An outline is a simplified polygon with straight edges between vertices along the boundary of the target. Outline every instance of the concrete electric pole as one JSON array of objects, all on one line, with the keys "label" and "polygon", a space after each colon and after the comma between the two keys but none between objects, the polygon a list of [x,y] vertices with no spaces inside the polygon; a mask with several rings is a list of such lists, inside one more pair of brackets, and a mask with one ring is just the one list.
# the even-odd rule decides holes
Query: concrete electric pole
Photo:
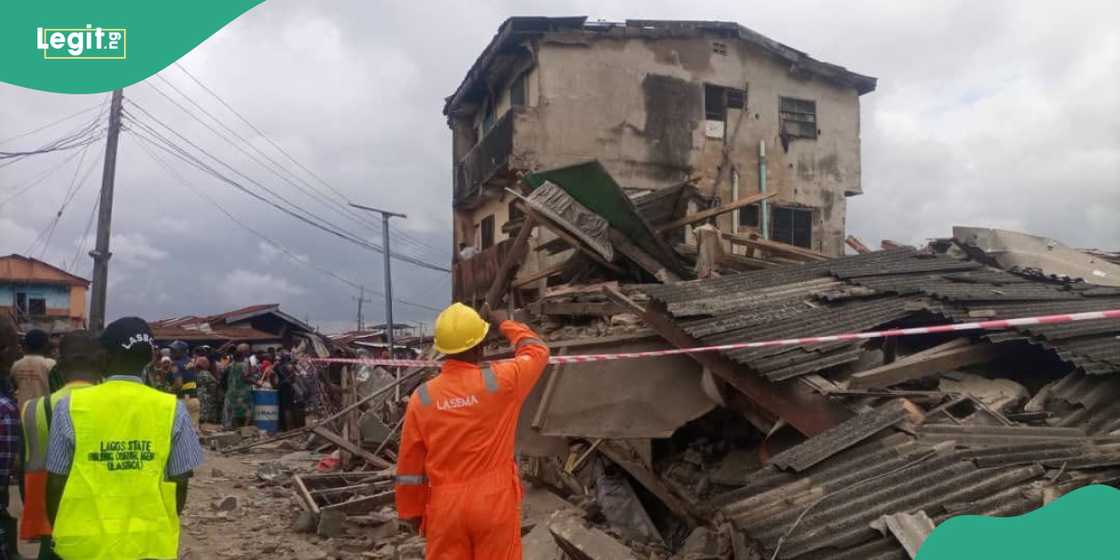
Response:
[{"label": "concrete electric pole", "polygon": [[[390,246],[389,219],[395,217],[406,219],[406,215],[357,204],[350,202],[350,206],[367,211],[379,213],[382,217],[383,233],[383,248],[385,283],[386,333],[386,340],[390,359],[394,358],[394,334],[393,311]],[[395,396],[397,401],[401,399],[400,376],[400,369],[394,367],[397,384],[395,388]]]},{"label": "concrete electric pole", "polygon": [[116,158],[121,121],[123,89],[115,89],[112,94],[103,169],[103,174],[99,205],[95,250],[89,253],[94,260],[93,282],[90,306],[89,329],[98,334],[105,326],[107,290],[108,262],[111,256],[110,247],[110,235],[113,201]]}]

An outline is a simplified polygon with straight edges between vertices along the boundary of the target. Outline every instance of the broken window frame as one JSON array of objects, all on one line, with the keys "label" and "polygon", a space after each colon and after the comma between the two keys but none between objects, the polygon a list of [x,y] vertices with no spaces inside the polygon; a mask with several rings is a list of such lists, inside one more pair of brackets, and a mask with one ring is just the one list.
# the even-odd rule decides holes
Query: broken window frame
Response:
[{"label": "broken window frame", "polygon": [[495,216],[492,214],[480,220],[479,229],[480,246],[481,250],[485,250],[495,245]]},{"label": "broken window frame", "polygon": [[706,120],[726,123],[729,109],[745,110],[747,103],[747,90],[709,83],[704,83],[704,111]]},{"label": "broken window frame", "polygon": [[776,241],[808,249],[813,249],[813,228],[814,218],[812,209],[793,207],[770,206],[770,239]]},{"label": "broken window frame", "polygon": [[816,102],[812,100],[783,96],[779,96],[779,105],[780,129],[783,137],[793,139],[803,139],[816,140],[819,135]]}]

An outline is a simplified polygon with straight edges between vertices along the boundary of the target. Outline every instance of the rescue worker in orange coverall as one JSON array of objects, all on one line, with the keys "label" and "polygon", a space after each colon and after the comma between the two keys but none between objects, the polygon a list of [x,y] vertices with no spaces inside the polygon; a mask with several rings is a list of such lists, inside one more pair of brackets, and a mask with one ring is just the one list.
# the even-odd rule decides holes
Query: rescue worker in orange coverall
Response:
[{"label": "rescue worker in orange coverall", "polygon": [[[435,324],[435,348],[447,356],[439,376],[417,387],[407,404],[395,482],[398,516],[427,537],[427,559],[452,560],[518,560],[522,558],[520,510],[522,491],[514,454],[515,436],[520,407],[546,368],[550,351],[540,338],[524,324],[506,320],[504,312],[484,310],[489,322],[468,306],[457,303],[442,311]],[[499,329],[515,349],[515,358],[481,365],[482,344],[492,324]]]}]

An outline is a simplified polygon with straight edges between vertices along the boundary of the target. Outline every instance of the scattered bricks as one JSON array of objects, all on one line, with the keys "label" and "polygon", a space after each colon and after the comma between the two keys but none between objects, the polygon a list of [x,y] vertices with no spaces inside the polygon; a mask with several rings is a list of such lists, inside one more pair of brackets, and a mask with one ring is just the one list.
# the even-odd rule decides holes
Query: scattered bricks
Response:
[{"label": "scattered bricks", "polygon": [[326,510],[321,511],[317,529],[318,536],[325,538],[330,538],[342,534],[345,525],[346,517],[346,513],[338,510]]},{"label": "scattered bricks", "polygon": [[212,450],[218,451],[222,449],[240,444],[242,440],[242,435],[237,432],[220,432],[206,436],[206,440]]},{"label": "scattered bricks", "polygon": [[223,478],[225,477],[225,473],[216,467],[214,467],[211,472],[211,476],[214,478]]}]

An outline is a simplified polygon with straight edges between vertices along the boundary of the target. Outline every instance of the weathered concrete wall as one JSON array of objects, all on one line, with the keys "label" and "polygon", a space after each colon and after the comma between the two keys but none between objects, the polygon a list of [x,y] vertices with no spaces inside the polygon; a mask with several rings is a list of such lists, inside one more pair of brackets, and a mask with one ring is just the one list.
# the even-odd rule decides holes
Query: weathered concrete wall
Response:
[{"label": "weathered concrete wall", "polygon": [[[845,193],[860,193],[859,101],[857,92],[816,79],[792,75],[787,67],[747,45],[728,41],[726,54],[714,53],[711,39],[588,39],[581,37],[546,38],[537,46],[539,93],[532,110],[515,127],[515,162],[527,169],[541,169],[597,158],[627,187],[659,188],[699,174],[702,188],[712,191],[725,144],[722,138],[710,138],[705,134],[704,83],[747,89],[746,111],[732,143],[740,111],[729,109],[726,128],[731,166],[739,172],[739,197],[758,192],[758,146],[765,141],[768,159],[768,190],[779,192],[774,204],[814,208],[813,248],[834,255],[842,254],[845,225]],[[783,96],[813,100],[817,103],[818,139],[794,139],[785,151],[779,138],[779,98]],[[725,175],[718,190],[722,200],[731,200],[732,181]],[[734,230],[730,213],[719,224],[724,231]]]}]

